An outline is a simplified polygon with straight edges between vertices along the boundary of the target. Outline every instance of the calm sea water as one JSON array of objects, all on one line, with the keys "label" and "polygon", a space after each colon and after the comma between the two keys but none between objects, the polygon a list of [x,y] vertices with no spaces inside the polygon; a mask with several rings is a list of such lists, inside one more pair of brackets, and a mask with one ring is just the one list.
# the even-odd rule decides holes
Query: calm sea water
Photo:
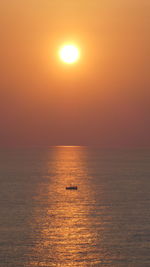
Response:
[{"label": "calm sea water", "polygon": [[[90,266],[131,266],[140,267],[150,266],[150,150],[134,149],[136,150],[102,150],[84,147],[54,147],[46,149],[1,149],[0,154],[0,266],[5,267],[32,267],[39,266],[43,267],[64,266],[77,266],[81,267]],[[69,191],[64,188],[69,185],[78,185],[78,191]]]}]

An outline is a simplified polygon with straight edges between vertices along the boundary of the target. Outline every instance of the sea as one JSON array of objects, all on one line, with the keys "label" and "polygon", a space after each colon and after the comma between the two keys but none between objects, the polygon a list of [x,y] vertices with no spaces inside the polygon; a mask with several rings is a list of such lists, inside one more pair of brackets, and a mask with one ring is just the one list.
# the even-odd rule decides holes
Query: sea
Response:
[{"label": "sea", "polygon": [[[101,149],[92,147],[74,146],[58,146],[43,148],[9,148],[0,150],[0,267],[50,267],[57,266],[68,267],[109,266],[120,267],[124,266],[143,267],[150,267],[150,149]],[[77,186],[77,190],[66,190],[66,186]]]}]

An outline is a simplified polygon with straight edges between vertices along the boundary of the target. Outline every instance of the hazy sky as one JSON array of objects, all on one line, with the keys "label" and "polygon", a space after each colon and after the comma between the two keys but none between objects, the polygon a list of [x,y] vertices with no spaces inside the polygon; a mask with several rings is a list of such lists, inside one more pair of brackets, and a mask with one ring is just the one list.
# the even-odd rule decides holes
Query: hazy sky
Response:
[{"label": "hazy sky", "polygon": [[[98,145],[104,147],[127,146],[150,146],[150,0],[34,0],[0,0],[0,130],[0,146],[8,145]],[[81,51],[81,59],[74,65],[65,65],[58,59],[58,50],[61,45],[69,41],[76,43]]]}]

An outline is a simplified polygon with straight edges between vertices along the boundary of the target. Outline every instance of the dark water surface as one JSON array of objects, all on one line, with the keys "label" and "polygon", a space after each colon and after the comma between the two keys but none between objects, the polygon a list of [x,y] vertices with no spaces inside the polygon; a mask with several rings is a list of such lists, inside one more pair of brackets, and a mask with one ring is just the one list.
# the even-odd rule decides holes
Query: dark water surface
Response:
[{"label": "dark water surface", "polygon": [[[150,150],[139,149],[131,150],[102,150],[84,147],[54,147],[46,149],[1,149],[0,154],[0,266],[5,267],[30,267],[38,266],[42,267],[61,266],[83,266],[131,266],[140,267],[150,266]],[[64,188],[69,185],[78,185],[78,191],[69,191]]]}]

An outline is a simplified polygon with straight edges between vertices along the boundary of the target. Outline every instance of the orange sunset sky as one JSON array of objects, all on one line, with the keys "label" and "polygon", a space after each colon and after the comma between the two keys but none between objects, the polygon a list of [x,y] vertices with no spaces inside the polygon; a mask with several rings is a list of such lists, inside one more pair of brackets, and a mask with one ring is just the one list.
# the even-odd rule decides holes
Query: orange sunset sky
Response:
[{"label": "orange sunset sky", "polygon": [[[111,147],[150,146],[150,0],[44,0],[0,0],[0,7],[0,139],[0,146],[57,145],[98,145],[102,147]],[[60,46],[69,42],[76,44],[80,51],[80,59],[75,64],[69,65],[63,63],[58,56]]]}]

